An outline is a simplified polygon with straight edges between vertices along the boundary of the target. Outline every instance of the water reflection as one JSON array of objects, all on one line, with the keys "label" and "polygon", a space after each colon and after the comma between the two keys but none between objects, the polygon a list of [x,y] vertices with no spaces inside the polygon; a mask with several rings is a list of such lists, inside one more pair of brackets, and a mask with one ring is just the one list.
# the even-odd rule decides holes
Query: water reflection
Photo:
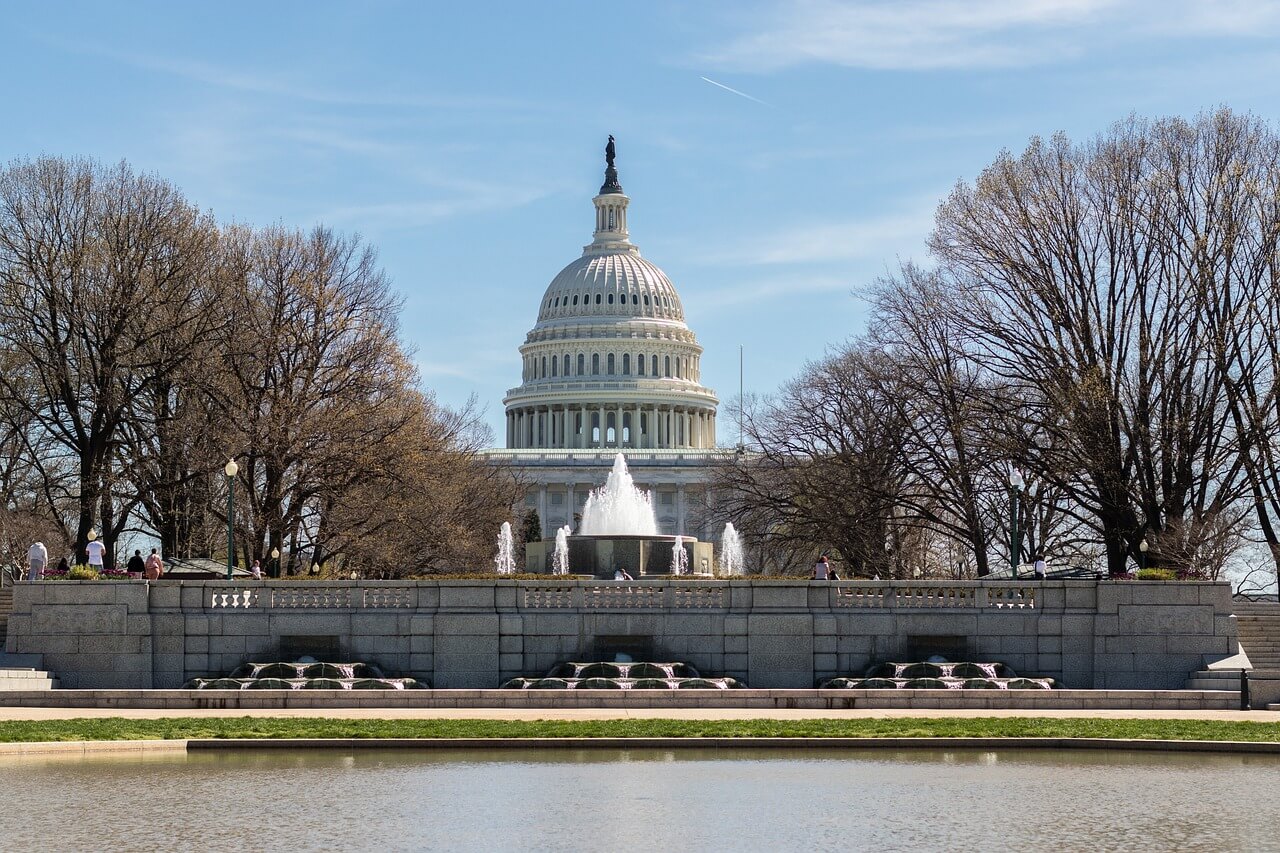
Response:
[{"label": "water reflection", "polygon": [[20,794],[21,807],[0,811],[0,833],[5,849],[243,850],[424,849],[650,850],[921,849],[1029,850],[1049,848],[1105,850],[1280,849],[1270,829],[1280,818],[1271,790],[1280,773],[1280,757],[1083,750],[760,750],[687,748],[676,750],[307,750],[73,757],[35,756],[0,759],[0,789]]}]

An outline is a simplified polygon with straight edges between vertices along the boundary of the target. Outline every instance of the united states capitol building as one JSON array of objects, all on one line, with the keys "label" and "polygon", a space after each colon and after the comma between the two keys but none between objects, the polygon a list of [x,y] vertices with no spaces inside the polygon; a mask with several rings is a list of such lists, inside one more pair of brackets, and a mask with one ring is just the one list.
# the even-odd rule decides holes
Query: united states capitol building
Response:
[{"label": "united states capitol building", "polygon": [[617,452],[624,452],[637,485],[650,491],[661,532],[707,538],[706,509],[714,498],[707,485],[710,466],[722,455],[716,448],[718,398],[700,382],[702,349],[687,323],[678,293],[664,271],[641,255],[628,232],[628,199],[618,179],[611,136],[604,182],[594,199],[593,241],[552,279],[539,304],[537,320],[521,347],[522,383],[506,393],[506,448],[488,451],[491,462],[514,467],[529,486],[524,505],[539,512],[545,537],[567,523],[575,528],[589,491],[602,485]]}]

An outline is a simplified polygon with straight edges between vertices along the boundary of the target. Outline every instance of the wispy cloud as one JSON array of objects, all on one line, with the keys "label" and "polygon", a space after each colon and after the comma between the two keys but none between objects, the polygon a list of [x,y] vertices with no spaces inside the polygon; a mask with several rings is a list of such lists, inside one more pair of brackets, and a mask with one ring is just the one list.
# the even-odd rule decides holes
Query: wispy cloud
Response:
[{"label": "wispy cloud", "polygon": [[74,54],[98,57],[136,68],[170,75],[216,88],[320,104],[347,106],[423,108],[532,110],[540,108],[526,101],[464,94],[404,93],[385,88],[355,90],[339,86],[326,86],[302,80],[297,72],[266,68],[243,69],[229,67],[192,58],[182,58],[153,53],[120,50],[102,45],[43,36],[43,40],[52,46]]},{"label": "wispy cloud", "polygon": [[1190,36],[1248,38],[1272,35],[1280,31],[1280,9],[1277,4],[1234,0],[912,0],[794,0],[760,12],[746,31],[696,60],[727,69],[765,71],[814,62],[870,69],[917,70],[1013,67],[1049,63],[1078,56],[1124,41]]},{"label": "wispy cloud", "polygon": [[714,254],[712,261],[722,264],[762,265],[813,264],[862,260],[883,261],[900,254],[918,253],[924,249],[925,239],[932,226],[932,216],[938,199],[943,196],[940,192],[899,211],[837,221],[817,221],[754,237],[724,252]]},{"label": "wispy cloud", "polygon": [[767,106],[769,106],[768,103],[744,92],[721,83],[704,76],[700,76],[702,80],[712,85],[751,101]]}]

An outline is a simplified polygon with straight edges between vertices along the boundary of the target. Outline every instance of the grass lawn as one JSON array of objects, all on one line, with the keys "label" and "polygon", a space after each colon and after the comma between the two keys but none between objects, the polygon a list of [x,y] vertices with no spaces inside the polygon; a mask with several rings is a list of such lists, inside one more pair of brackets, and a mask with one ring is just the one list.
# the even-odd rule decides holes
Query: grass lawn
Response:
[{"label": "grass lawn", "polygon": [[245,717],[223,718],[173,718],[157,719],[112,718],[0,722],[0,742],[234,738],[541,738],[674,737],[695,739],[701,737],[836,737],[859,738],[900,737],[1059,737],[1190,740],[1280,741],[1280,723],[1200,720],[1147,720],[1019,718],[973,718],[939,719],[923,718],[699,721],[664,719],[585,721],[403,720],[367,720]]}]

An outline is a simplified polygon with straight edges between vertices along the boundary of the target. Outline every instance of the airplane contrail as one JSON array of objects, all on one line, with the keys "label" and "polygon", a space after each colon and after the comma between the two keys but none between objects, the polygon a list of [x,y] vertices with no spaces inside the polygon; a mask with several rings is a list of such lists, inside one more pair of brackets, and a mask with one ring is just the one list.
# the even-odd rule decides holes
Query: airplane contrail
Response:
[{"label": "airplane contrail", "polygon": [[770,104],[750,95],[704,76],[700,76],[702,80],[708,83],[752,101],[763,105],[770,106]]}]

